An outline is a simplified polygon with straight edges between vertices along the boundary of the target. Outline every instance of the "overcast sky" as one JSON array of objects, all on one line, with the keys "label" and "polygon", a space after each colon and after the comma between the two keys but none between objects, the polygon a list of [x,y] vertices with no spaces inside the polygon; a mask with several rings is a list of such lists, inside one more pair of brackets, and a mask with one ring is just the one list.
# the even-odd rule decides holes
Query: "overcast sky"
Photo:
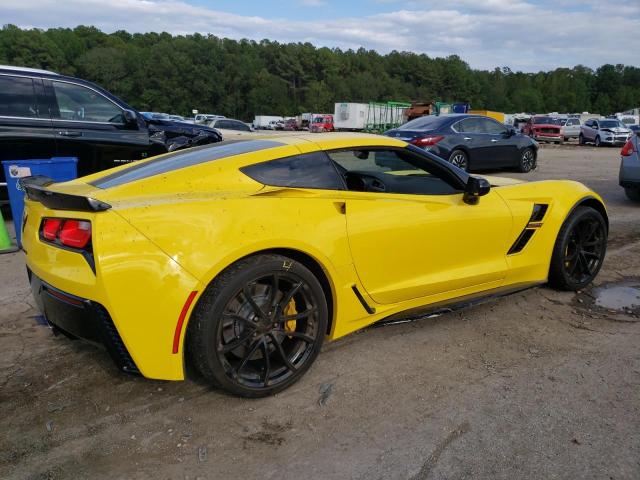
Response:
[{"label": "overcast sky", "polygon": [[207,33],[230,38],[270,39],[285,42],[310,42],[317,46],[374,49],[382,53],[394,50],[404,50],[436,56],[458,55],[475,68],[491,69],[497,66],[509,66],[512,70],[537,71],[582,64],[593,67],[608,63],[640,66],[640,0],[287,0],[283,1],[257,0],[0,0],[0,21],[24,27],[73,27],[79,25],[93,25],[104,31],[126,30],[130,32],[166,31],[174,34]]}]

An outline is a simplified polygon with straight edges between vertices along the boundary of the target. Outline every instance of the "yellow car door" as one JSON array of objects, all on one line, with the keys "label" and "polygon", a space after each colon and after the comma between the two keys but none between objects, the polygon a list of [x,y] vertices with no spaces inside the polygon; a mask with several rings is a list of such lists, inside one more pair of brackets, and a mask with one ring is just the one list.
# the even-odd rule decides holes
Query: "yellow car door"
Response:
[{"label": "yellow car door", "polygon": [[[408,170],[397,160],[389,161],[394,152],[371,151],[367,153],[368,165],[353,159],[354,152],[342,151],[328,153],[340,167],[347,181],[348,191],[344,193],[348,235],[351,252],[358,276],[368,294],[378,303],[389,304],[476,286],[491,288],[500,286],[508,268],[506,258],[512,226],[512,215],[507,205],[497,193],[491,191],[473,205],[464,202],[462,192],[453,190],[439,179],[422,172]],[[359,150],[355,155],[365,157]]]}]

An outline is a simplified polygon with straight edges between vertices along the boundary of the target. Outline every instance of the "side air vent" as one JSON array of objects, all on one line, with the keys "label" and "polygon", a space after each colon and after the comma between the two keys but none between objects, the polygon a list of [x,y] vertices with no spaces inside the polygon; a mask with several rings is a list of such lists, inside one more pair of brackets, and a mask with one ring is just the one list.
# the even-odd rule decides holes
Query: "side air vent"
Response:
[{"label": "side air vent", "polygon": [[530,222],[541,222],[544,217],[546,213],[548,208],[548,204],[534,204],[533,211],[530,220]]},{"label": "side air vent", "polygon": [[525,229],[521,234],[513,245],[508,252],[508,256],[509,255],[521,252],[526,246],[533,235],[536,229]]},{"label": "side air vent", "polygon": [[542,227],[542,222],[548,209],[548,204],[534,204],[532,213],[528,223],[508,252],[508,255],[519,253],[524,249],[538,228]]}]

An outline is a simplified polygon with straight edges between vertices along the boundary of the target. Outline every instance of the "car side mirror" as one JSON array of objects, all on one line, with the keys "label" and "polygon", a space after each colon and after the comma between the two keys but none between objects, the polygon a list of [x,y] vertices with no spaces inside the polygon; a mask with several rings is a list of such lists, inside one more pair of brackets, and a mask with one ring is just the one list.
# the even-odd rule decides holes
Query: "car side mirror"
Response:
[{"label": "car side mirror", "polygon": [[465,189],[463,197],[464,202],[470,205],[476,205],[479,201],[479,197],[483,196],[488,194],[491,188],[489,181],[481,177],[469,176]]},{"label": "car side mirror", "polygon": [[132,124],[137,123],[137,116],[135,112],[131,110],[125,109],[123,112],[123,116],[127,124]]}]

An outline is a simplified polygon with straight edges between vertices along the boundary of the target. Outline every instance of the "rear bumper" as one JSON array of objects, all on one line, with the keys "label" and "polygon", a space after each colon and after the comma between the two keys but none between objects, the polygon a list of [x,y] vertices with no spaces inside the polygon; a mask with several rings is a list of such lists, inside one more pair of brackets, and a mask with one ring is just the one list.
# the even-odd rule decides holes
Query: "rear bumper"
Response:
[{"label": "rear bumper", "polygon": [[32,292],[39,309],[53,329],[72,338],[81,338],[102,345],[107,351],[119,369],[128,373],[140,373],[136,365],[124,344],[107,310],[99,303],[64,292],[46,283],[28,269],[28,274]]},{"label": "rear bumper", "polygon": [[640,187],[640,156],[637,152],[629,156],[622,157],[619,175],[619,184],[626,188],[635,188]]}]

